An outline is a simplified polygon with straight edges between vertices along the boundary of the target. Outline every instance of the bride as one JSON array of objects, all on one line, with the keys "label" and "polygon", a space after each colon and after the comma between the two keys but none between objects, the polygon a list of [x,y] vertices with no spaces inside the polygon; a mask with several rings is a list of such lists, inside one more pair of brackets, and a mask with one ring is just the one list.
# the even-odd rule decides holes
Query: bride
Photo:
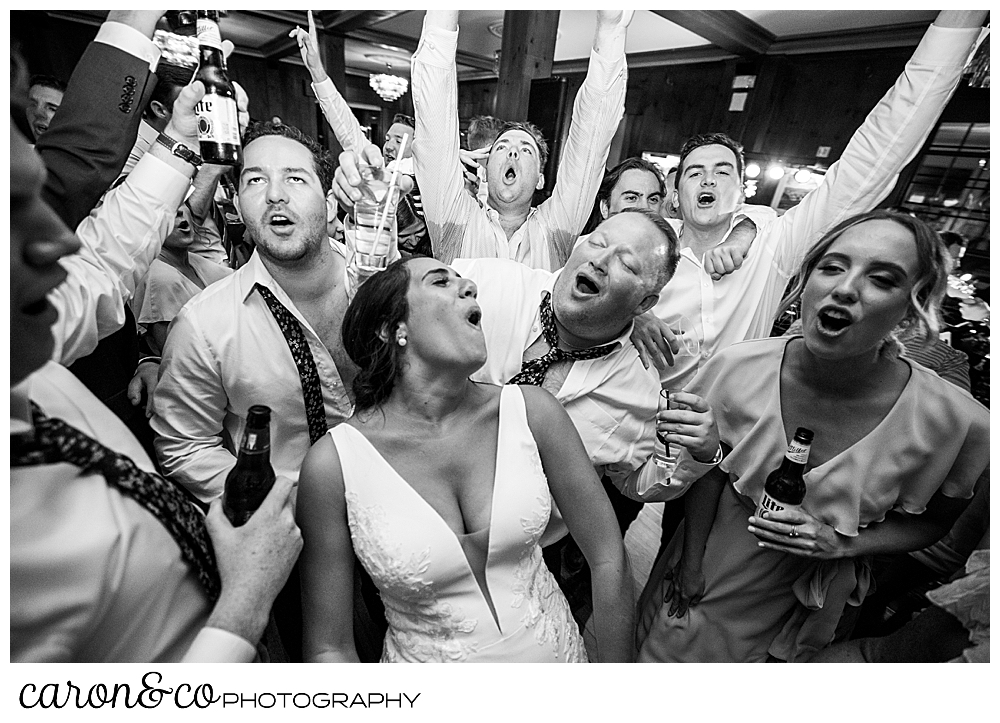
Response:
[{"label": "bride", "polygon": [[486,350],[474,283],[430,257],[395,263],[360,288],[342,323],[345,349],[360,369],[354,384],[355,414],[316,443],[303,462],[296,512],[306,545],[301,556],[305,659],[317,662],[357,662],[352,633],[352,547],[381,592],[389,625],[381,662],[587,662],[588,656],[567,602],[544,563],[538,542],[548,522],[553,498],[592,569],[596,647],[589,652],[600,662],[632,661],[633,602],[623,543],[610,505],[570,419],[554,397],[539,388],[472,383],[468,377],[486,361]]}]

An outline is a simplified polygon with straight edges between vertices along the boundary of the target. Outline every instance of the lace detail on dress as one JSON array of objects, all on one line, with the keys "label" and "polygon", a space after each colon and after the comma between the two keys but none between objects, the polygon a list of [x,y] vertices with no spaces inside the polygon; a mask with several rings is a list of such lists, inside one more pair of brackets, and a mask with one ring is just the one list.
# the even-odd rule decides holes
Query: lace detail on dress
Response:
[{"label": "lace detail on dress", "polygon": [[439,600],[433,583],[424,578],[430,565],[430,548],[407,554],[400,545],[391,545],[384,512],[380,506],[363,506],[354,492],[347,492],[348,520],[354,549],[366,569],[379,586],[389,627],[383,651],[383,662],[395,662],[401,657],[440,662],[460,662],[479,649],[476,644],[455,638],[471,634],[476,629],[477,619],[468,619],[452,605]]},{"label": "lace detail on dress", "polygon": [[[541,549],[537,544],[548,523],[550,508],[550,497],[547,488],[543,488],[536,499],[536,506],[531,517],[521,517],[521,525],[527,535],[514,573],[512,608],[525,608],[521,621],[526,627],[531,629],[538,644],[551,646],[554,658],[559,658],[562,645],[566,646],[564,656],[568,662],[589,662],[570,608],[555,579],[544,563]],[[537,452],[530,456],[538,459]]]}]

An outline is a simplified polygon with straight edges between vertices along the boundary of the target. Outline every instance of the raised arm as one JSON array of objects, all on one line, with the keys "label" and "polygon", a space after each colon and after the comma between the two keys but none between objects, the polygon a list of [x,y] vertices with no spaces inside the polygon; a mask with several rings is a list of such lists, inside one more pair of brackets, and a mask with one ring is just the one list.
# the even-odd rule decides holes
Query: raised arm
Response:
[{"label": "raised arm", "polygon": [[983,11],[943,11],[929,28],[895,84],[878,103],[851,139],[839,161],[832,165],[819,188],[808,194],[801,203],[784,214],[775,225],[781,237],[775,261],[786,276],[797,269],[805,252],[824,232],[847,217],[871,210],[891,192],[901,170],[919,152],[956,88],[987,13]]},{"label": "raised arm", "polygon": [[323,113],[344,151],[352,151],[358,153],[369,143],[351,109],[326,72],[320,56],[318,34],[312,11],[308,10],[308,32],[299,27],[294,28],[289,34],[298,44],[301,56],[312,78],[312,86]]},{"label": "raised arm", "polygon": [[48,130],[39,138],[36,148],[49,172],[42,195],[70,228],[75,228],[89,213],[122,170],[136,137],[143,110],[156,84],[156,77],[151,72],[159,57],[159,52],[151,40],[156,23],[163,11],[135,11],[113,10],[75,68],[62,101]]},{"label": "raised arm", "polygon": [[627,72],[625,57],[626,30],[632,16],[632,11],[598,11],[596,31],[587,75],[575,99],[570,126],[551,198],[541,205],[539,212],[545,214],[553,232],[550,239],[553,268],[558,268],[565,264],[576,240],[590,216],[605,169],[612,141],[624,113]]},{"label": "raised arm", "polygon": [[336,447],[330,436],[325,436],[315,444],[305,458],[300,474],[296,515],[306,543],[302,553],[300,567],[303,614],[303,656],[307,662],[360,662],[356,651],[353,634],[353,549],[348,526],[342,469]]},{"label": "raised arm", "polygon": [[[102,205],[91,213],[76,229],[82,247],[79,253],[62,261],[69,274],[67,281],[52,294],[51,298],[59,313],[59,319],[53,328],[56,344],[53,357],[65,366],[93,351],[100,339],[118,329],[124,322],[123,302],[130,299],[172,226],[177,211],[196,168],[172,154],[160,144],[155,144],[123,183],[108,193]],[[185,87],[176,101],[174,117],[165,132],[191,148],[198,148],[194,106],[205,93],[201,82]]]},{"label": "raised arm", "polygon": [[460,154],[456,60],[458,29],[458,10],[430,10],[426,13],[419,46],[412,59],[411,78],[416,127],[414,132],[413,155],[416,177],[420,186],[425,216],[435,258],[447,264],[461,254],[466,218],[479,210],[478,204],[465,189]]},{"label": "raised arm", "polygon": [[520,387],[524,396],[529,426],[535,439],[551,492],[571,534],[583,553],[591,570],[593,585],[593,603],[598,662],[633,662],[635,655],[633,641],[634,619],[634,603],[633,586],[623,542],[612,508],[570,418],[556,399],[538,387]]}]

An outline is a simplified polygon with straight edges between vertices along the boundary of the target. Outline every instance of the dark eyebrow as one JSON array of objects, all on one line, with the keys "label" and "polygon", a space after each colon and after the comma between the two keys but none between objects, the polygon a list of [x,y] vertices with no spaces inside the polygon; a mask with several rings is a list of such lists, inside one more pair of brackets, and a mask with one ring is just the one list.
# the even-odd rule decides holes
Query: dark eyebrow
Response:
[{"label": "dark eyebrow", "polygon": [[694,169],[698,169],[705,170],[705,164],[691,164],[683,170],[685,174]]},{"label": "dark eyebrow", "polygon": [[445,277],[449,276],[447,268],[433,268],[428,271],[423,275],[422,280],[426,280],[429,276],[434,275],[440,275]]},{"label": "dark eyebrow", "polygon": [[723,161],[715,164],[716,168],[720,167],[724,167],[735,168],[735,165],[731,162],[727,161]]}]

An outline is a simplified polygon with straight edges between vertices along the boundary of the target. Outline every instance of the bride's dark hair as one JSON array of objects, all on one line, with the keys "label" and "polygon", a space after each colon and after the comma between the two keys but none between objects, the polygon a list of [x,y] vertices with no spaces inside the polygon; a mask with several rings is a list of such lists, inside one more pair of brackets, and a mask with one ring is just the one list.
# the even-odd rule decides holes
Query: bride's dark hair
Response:
[{"label": "bride's dark hair", "polygon": [[407,294],[410,278],[405,260],[393,262],[385,271],[375,274],[360,287],[345,313],[342,325],[342,335],[345,351],[360,369],[352,384],[356,411],[363,411],[380,406],[391,392],[400,369],[400,354],[402,349],[396,341],[396,329],[408,316]]}]

